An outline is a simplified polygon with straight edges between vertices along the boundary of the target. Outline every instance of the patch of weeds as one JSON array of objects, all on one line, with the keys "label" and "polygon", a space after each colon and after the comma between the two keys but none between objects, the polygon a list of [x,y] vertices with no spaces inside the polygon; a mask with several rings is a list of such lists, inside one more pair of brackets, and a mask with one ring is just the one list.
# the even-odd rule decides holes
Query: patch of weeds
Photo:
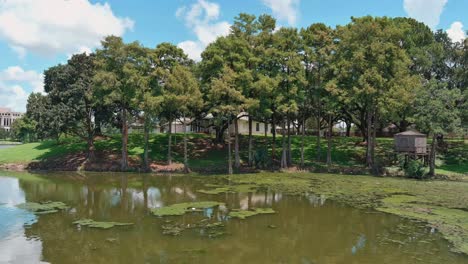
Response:
[{"label": "patch of weeds", "polygon": [[454,246],[452,250],[456,252],[468,252],[468,237],[466,236],[468,233],[468,212],[462,210],[442,207],[441,206],[433,205],[426,201],[414,196],[404,195],[393,195],[382,200],[382,204],[377,210],[398,215],[407,218],[425,222],[431,226],[437,228],[447,240],[449,240]]},{"label": "patch of weeds", "polygon": [[17,205],[18,208],[30,211],[36,214],[45,214],[56,213],[60,211],[61,210],[65,210],[69,208],[65,203],[61,202],[54,202],[48,201],[50,202],[44,202],[40,203],[30,202]]},{"label": "patch of weeds", "polygon": [[200,235],[205,236],[211,238],[216,238],[222,236],[226,234],[225,229],[225,225],[221,222],[217,222],[209,223],[207,218],[193,224],[169,223],[167,223],[161,226],[163,235],[178,236],[184,231],[188,229],[197,229],[201,230]]},{"label": "patch of weeds", "polygon": [[197,190],[197,192],[207,194],[212,194],[231,193],[247,193],[254,192],[257,190],[257,186],[253,185],[242,184],[240,185],[224,186],[209,190]]},{"label": "patch of weeds", "polygon": [[151,213],[156,216],[178,216],[183,215],[188,212],[194,211],[198,211],[202,209],[210,208],[222,205],[224,205],[224,203],[217,202],[211,201],[204,201],[202,202],[191,202],[175,204],[169,206],[158,208],[153,209],[152,208]]},{"label": "patch of weeds", "polygon": [[73,224],[82,226],[86,226],[92,228],[105,229],[109,229],[116,226],[129,226],[134,224],[132,223],[112,222],[103,222],[95,221],[91,219],[83,219],[73,222]]},{"label": "patch of weeds", "polygon": [[271,208],[255,208],[257,209],[249,210],[243,210],[231,211],[229,214],[230,217],[234,218],[245,219],[248,217],[254,216],[260,214],[272,214],[277,213]]},{"label": "patch of weeds", "polygon": [[162,230],[162,234],[165,235],[177,236],[181,234],[186,228],[181,225],[177,224],[166,224],[161,226]]},{"label": "patch of weeds", "polygon": [[108,238],[107,237],[106,242],[113,243],[114,243],[118,242],[118,239],[114,238]]}]

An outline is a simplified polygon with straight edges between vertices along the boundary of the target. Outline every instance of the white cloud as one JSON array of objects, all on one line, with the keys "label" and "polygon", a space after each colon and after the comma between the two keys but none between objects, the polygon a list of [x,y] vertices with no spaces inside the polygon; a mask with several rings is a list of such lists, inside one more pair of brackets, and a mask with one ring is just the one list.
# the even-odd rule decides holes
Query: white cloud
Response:
[{"label": "white cloud", "polygon": [[466,34],[463,28],[463,24],[461,22],[457,21],[453,23],[449,29],[447,29],[447,33],[450,38],[455,42],[461,42],[466,39]]},{"label": "white cloud", "polygon": [[201,59],[200,56],[206,46],[201,43],[202,42],[197,41],[193,41],[187,40],[189,41],[184,41],[179,43],[178,46],[179,48],[183,49],[188,56],[192,59],[198,61]]},{"label": "white cloud", "polygon": [[30,91],[35,92],[44,92],[43,76],[44,75],[31,70],[27,71],[18,66],[12,66],[0,71],[0,100],[1,104],[0,107],[7,107],[11,108],[16,111],[25,111],[27,101]]},{"label": "white cloud", "polygon": [[18,85],[14,85],[10,86],[0,82],[0,97],[1,107],[5,107],[10,108],[14,111],[17,111],[24,112],[26,108],[27,99],[28,97],[28,93],[24,90],[22,86]]},{"label": "white cloud", "polygon": [[287,21],[288,24],[292,26],[295,25],[298,19],[299,13],[299,8],[300,0],[262,0],[263,3],[271,9],[273,14],[276,18],[280,20]]},{"label": "white cloud", "polygon": [[190,40],[184,41],[178,44],[178,47],[182,48],[189,56],[191,58],[198,61],[201,53],[208,44],[216,40],[217,37],[229,34],[230,24],[225,21],[219,21],[220,10],[220,6],[216,3],[203,0],[199,0],[189,7],[185,6],[178,8],[176,12],[176,17],[183,19],[186,25],[196,36],[198,40]]},{"label": "white cloud", "polygon": [[15,0],[1,0],[0,5],[0,38],[4,39],[19,56],[25,56],[26,52],[49,56],[65,53],[73,53],[85,47],[89,50],[98,46],[103,37],[109,35],[121,36],[128,30],[133,28],[134,23],[131,19],[116,17],[108,3],[91,3],[87,0]]},{"label": "white cloud", "polygon": [[445,5],[447,4],[448,0],[404,0],[404,9],[409,16],[421,22],[423,22],[433,29],[438,25],[440,21],[440,17],[443,11]]}]

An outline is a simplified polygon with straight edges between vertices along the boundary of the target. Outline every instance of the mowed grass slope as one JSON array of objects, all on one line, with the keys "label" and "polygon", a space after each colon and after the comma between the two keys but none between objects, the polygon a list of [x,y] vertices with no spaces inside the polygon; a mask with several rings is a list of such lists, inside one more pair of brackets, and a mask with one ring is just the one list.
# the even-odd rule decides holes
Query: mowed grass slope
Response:
[{"label": "mowed grass slope", "polygon": [[[52,140],[15,146],[0,150],[0,164],[11,163],[28,163],[34,161],[39,161],[49,158],[59,157],[68,154],[86,151],[86,143],[75,138],[65,138],[58,141]],[[203,134],[189,134],[188,151],[190,159],[190,165],[195,168],[220,168],[227,165],[227,156],[226,149],[214,143],[212,136]],[[361,143],[361,138],[353,137],[334,137],[332,147],[332,160],[334,165],[343,167],[362,166],[365,161],[366,146]],[[438,158],[438,172],[444,174],[454,173],[459,174],[468,174],[468,164],[466,156],[468,152],[468,144],[462,140],[448,140],[448,151]],[[306,166],[323,166],[326,157],[327,143],[325,139],[321,140],[320,162],[317,161],[317,140],[315,136],[306,136],[304,144]],[[164,162],[167,158],[168,136],[164,134],[155,134],[150,137],[150,158],[157,162]],[[378,138],[376,151],[377,161],[387,166],[394,165],[395,157],[393,150],[393,138]],[[95,141],[96,150],[119,154],[121,150],[121,139],[119,135],[114,135],[99,139]],[[142,134],[130,134],[128,147],[129,155],[136,158],[142,158],[144,143]],[[172,139],[173,145],[173,159],[177,162],[183,162],[183,134],[175,134]],[[272,137],[254,136],[254,151],[267,150],[271,156]],[[300,149],[302,142],[301,136],[292,136],[292,154],[295,164],[300,164]],[[240,136],[240,153],[242,161],[246,162],[248,158],[248,136]],[[281,154],[281,135],[276,140],[276,153],[278,159]]]}]

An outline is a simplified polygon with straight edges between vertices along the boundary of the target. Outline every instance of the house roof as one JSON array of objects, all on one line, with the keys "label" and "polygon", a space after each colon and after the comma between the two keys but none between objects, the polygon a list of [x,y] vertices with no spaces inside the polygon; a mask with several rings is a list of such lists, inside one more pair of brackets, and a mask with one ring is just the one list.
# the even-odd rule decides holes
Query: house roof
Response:
[{"label": "house roof", "polygon": [[408,130],[408,131],[403,132],[395,134],[397,136],[426,136],[426,135],[421,133],[417,131]]}]

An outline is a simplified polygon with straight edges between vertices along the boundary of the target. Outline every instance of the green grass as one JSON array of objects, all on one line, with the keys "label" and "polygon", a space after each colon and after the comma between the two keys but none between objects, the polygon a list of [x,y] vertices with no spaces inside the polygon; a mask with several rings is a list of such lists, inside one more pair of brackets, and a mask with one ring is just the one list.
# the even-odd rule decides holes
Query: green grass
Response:
[{"label": "green grass", "polygon": [[[53,140],[20,145],[5,149],[0,149],[0,164],[11,163],[27,163],[60,156],[86,150],[86,144],[74,138],[64,138],[58,142]],[[211,136],[202,134],[189,134],[188,151],[190,158],[189,162],[191,167],[195,169],[221,169],[227,166],[227,154],[225,149],[211,147]],[[334,137],[332,147],[332,161],[335,166],[348,167],[360,167],[365,161],[366,148],[361,143],[361,138]],[[468,173],[468,161],[465,153],[468,153],[468,145],[462,140],[447,140],[449,146],[447,152],[439,156],[440,162],[437,172],[444,174],[463,175]],[[304,143],[305,165],[314,167],[323,166],[326,157],[327,143],[325,139],[321,140],[320,162],[316,160],[317,154],[316,136],[307,136]],[[393,151],[393,138],[377,138],[376,161],[387,166],[395,166],[395,155]],[[165,161],[167,157],[167,134],[155,134],[150,137],[150,159],[159,162]],[[96,151],[108,151],[119,154],[121,149],[121,139],[119,135],[112,135],[106,139],[95,141]],[[130,156],[141,158],[143,153],[143,134],[130,134],[128,148]],[[183,134],[174,134],[173,139],[173,160],[177,162],[183,162]],[[254,136],[254,149],[267,148],[270,157],[272,149],[272,137]],[[294,163],[300,164],[301,136],[292,136],[292,154]],[[240,155],[243,162],[247,162],[248,156],[247,148],[248,144],[248,136],[240,136]],[[281,154],[281,135],[276,139],[276,157],[279,158]]]}]

